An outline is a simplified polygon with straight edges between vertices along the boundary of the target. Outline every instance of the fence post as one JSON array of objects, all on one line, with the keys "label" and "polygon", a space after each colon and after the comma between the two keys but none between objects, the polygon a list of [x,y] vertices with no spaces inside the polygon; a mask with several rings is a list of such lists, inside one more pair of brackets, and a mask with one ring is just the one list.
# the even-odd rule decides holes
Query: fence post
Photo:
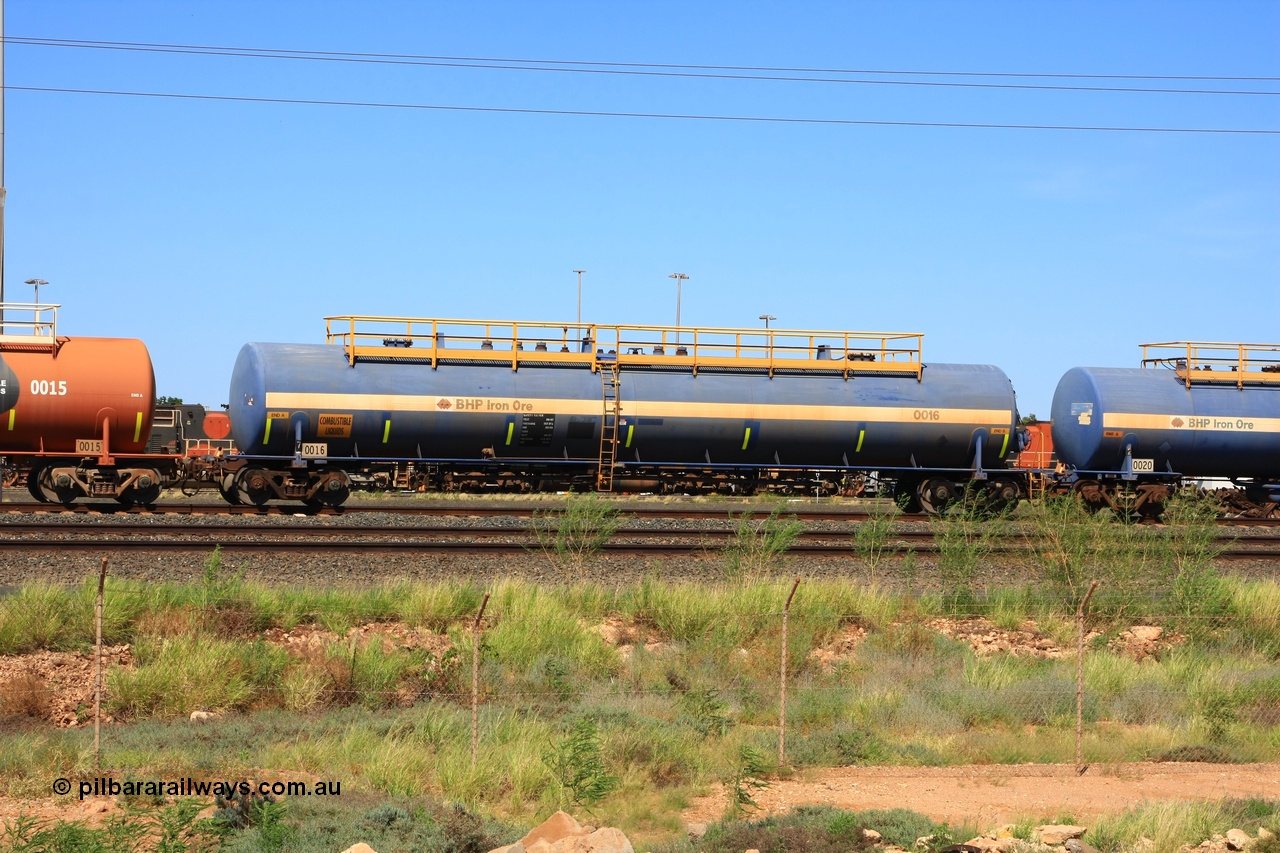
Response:
[{"label": "fence post", "polygon": [[780,666],[780,696],[779,729],[778,762],[779,767],[785,766],[786,699],[787,662],[788,656],[788,627],[789,609],[801,580],[797,576],[784,606],[782,622]]},{"label": "fence post", "polygon": [[1090,599],[1099,584],[1096,580],[1091,583],[1090,588],[1078,607],[1077,616],[1078,638],[1077,698],[1076,743],[1076,768],[1077,774],[1083,774],[1087,768],[1083,763],[1082,752],[1083,724],[1084,661],[1085,641],[1085,611]]},{"label": "fence post", "polygon": [[94,708],[94,743],[95,769],[100,769],[100,735],[103,673],[102,660],[102,634],[104,603],[104,591],[108,562],[108,558],[104,556],[101,563],[95,607],[96,636],[95,641],[95,685]]},{"label": "fence post", "polygon": [[478,743],[478,691],[479,669],[479,641],[481,630],[481,623],[490,595],[489,593],[485,593],[480,609],[473,624],[473,646],[471,703],[472,721],[471,744],[471,766],[474,771],[477,765]]}]

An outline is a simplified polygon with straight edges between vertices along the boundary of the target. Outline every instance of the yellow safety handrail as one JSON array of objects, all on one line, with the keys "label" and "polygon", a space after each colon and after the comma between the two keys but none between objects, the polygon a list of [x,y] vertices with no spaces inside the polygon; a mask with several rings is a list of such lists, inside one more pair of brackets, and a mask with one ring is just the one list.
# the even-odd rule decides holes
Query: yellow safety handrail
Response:
[{"label": "yellow safety handrail", "polygon": [[1280,344],[1221,342],[1176,341],[1142,344],[1142,367],[1172,369],[1188,388],[1195,384],[1233,384],[1242,389],[1247,384],[1280,384]]},{"label": "yellow safety handrail", "polygon": [[623,366],[687,368],[695,373],[703,369],[760,370],[772,375],[779,371],[808,371],[824,373],[910,375],[919,380],[923,371],[921,333],[875,332],[619,325],[342,315],[326,318],[326,342],[342,346],[350,365],[361,359],[397,360],[408,359],[430,363],[433,368],[444,362],[507,363],[516,371],[523,364],[573,363],[590,365],[594,371],[603,360]]}]

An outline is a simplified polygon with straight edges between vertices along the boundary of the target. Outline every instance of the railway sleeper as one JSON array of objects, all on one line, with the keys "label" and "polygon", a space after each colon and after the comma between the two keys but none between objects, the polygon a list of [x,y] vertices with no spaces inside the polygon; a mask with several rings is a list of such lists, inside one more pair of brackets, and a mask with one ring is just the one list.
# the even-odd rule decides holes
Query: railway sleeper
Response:
[{"label": "railway sleeper", "polygon": [[1239,488],[1225,488],[1213,490],[1206,493],[1217,502],[1227,517],[1256,518],[1269,518],[1280,517],[1280,501],[1275,493],[1276,486],[1247,485]]}]

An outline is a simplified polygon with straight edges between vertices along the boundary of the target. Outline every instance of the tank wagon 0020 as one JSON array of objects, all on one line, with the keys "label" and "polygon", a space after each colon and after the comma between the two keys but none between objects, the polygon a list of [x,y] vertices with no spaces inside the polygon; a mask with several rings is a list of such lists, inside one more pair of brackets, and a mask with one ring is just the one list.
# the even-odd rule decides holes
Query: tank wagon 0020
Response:
[{"label": "tank wagon 0020", "polygon": [[3,303],[4,325],[0,330],[0,454],[8,465],[26,469],[28,488],[34,498],[46,502],[69,503],[82,496],[113,497],[125,504],[151,504],[161,493],[165,460],[145,455],[155,407],[155,385],[151,359],[145,345],[137,339],[59,336],[56,329],[57,304]]},{"label": "tank wagon 0020", "polygon": [[850,482],[891,492],[908,508],[936,511],[967,492],[1001,507],[1015,504],[1022,492],[1019,476],[1005,463],[1018,451],[1017,414],[1011,381],[996,366],[924,363],[919,334],[723,329],[344,316],[327,318],[326,345],[248,343],[238,355],[229,388],[229,413],[239,455],[227,466],[221,489],[229,501],[262,504],[275,498],[338,506],[362,480],[413,477],[420,484],[446,488],[455,482],[503,482],[530,489],[562,486],[634,491],[735,489],[746,492],[781,485],[797,489]]},{"label": "tank wagon 0020", "polygon": [[1141,367],[1132,369],[1077,367],[1064,374],[1057,387],[1052,406],[1053,435],[1059,458],[1073,470],[1062,486],[1076,492],[1092,508],[1108,507],[1125,514],[1157,517],[1177,486],[1209,480],[1229,480],[1233,487],[1215,491],[1229,515],[1272,516],[1280,504],[1280,344],[1168,342],[1143,345]]}]

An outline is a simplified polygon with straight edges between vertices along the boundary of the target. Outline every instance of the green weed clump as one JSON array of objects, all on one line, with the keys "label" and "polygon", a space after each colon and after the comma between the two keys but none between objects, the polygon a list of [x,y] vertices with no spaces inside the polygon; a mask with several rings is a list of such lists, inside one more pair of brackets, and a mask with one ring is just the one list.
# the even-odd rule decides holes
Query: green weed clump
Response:
[{"label": "green weed clump", "polygon": [[1107,517],[1090,513],[1076,495],[1049,496],[1035,508],[1030,525],[1036,541],[1034,552],[1043,576],[1064,601],[1071,602],[1081,599],[1097,573],[1101,551],[1101,543],[1113,522]]},{"label": "green weed clump", "polygon": [[1256,836],[1258,827],[1280,826],[1280,800],[1254,799],[1230,799],[1214,802],[1156,802],[1142,805],[1116,816],[1103,816],[1090,828],[1086,841],[1101,850],[1126,850],[1141,846],[1152,853],[1171,853],[1196,846],[1215,835],[1236,827]]},{"label": "green weed clump", "polygon": [[1145,607],[1166,616],[1168,623],[1187,633],[1215,633],[1230,623],[1234,613],[1233,584],[1219,572],[1214,562],[1227,545],[1219,537],[1221,530],[1215,523],[1220,506],[1190,490],[1173,496],[1165,508],[1162,527],[1155,528],[1118,521],[1109,510],[1092,514],[1076,495],[1050,497],[1029,512],[1029,532],[1037,566],[1056,609],[1069,613],[1077,607],[1094,580],[1100,585],[1088,608],[1093,618],[1120,619]]},{"label": "green weed clump", "polygon": [[934,537],[938,552],[936,570],[943,590],[942,597],[948,612],[958,615],[971,611],[974,603],[974,583],[1007,532],[1009,526],[1007,514],[998,514],[993,516],[978,505],[965,501],[950,505],[934,523]]},{"label": "green weed clump", "polygon": [[871,571],[875,571],[899,553],[901,546],[895,542],[893,537],[901,512],[896,505],[890,504],[887,509],[876,509],[869,512],[866,520],[858,524],[853,533],[853,550]]},{"label": "green weed clump", "polygon": [[562,789],[565,805],[590,808],[619,787],[619,779],[606,771],[600,732],[595,722],[586,716],[574,723],[562,740],[548,750],[543,759]]},{"label": "green weed clump", "polygon": [[40,819],[24,814],[0,826],[0,849],[36,853],[43,851],[98,853],[130,853],[142,849],[165,851],[218,851],[225,832],[214,821],[197,818],[205,803],[192,799],[182,799],[156,808],[141,807],[125,802],[121,811],[109,816],[102,828],[90,828],[84,822]]},{"label": "green weed clump", "polygon": [[[531,583],[515,580],[499,582],[493,591],[485,618],[488,625],[483,634],[484,654],[487,670],[514,689],[555,699],[578,693],[594,678],[607,677],[617,671],[618,657],[599,634],[589,629],[588,617],[563,590],[543,588]],[[453,630],[455,646],[470,647],[470,636],[464,640],[461,625]]]},{"label": "green weed clump", "polygon": [[1275,659],[1280,658],[1280,584],[1266,581],[1230,581],[1229,585],[1232,617],[1222,631],[1234,646],[1246,648],[1260,656]]},{"label": "green weed clump", "polygon": [[270,706],[270,700],[258,694],[271,691],[288,665],[288,654],[284,649],[271,647],[260,641],[246,643],[202,637],[182,636],[163,640],[147,640],[134,647],[138,665],[137,670],[113,669],[107,675],[108,708],[113,715],[127,718],[185,716],[196,710],[222,711],[247,710],[255,705]]},{"label": "green weed clump", "polygon": [[729,517],[735,522],[734,535],[724,550],[725,576],[731,578],[755,578],[766,574],[777,566],[781,559],[804,530],[804,524],[792,514],[784,516],[784,505],[780,503],[773,507],[768,516],[756,522],[748,511],[734,518],[731,512]]},{"label": "green weed clump", "polygon": [[48,851],[88,853],[136,853],[140,850],[236,853],[259,853],[263,851],[344,849],[362,841],[380,850],[412,850],[424,853],[456,853],[492,849],[519,838],[523,831],[481,816],[463,806],[421,797],[371,801],[365,796],[334,798],[303,798],[286,804],[254,797],[253,802],[227,802],[210,818],[197,817],[207,804],[194,800],[183,800],[157,807],[142,807],[126,803],[121,811],[110,816],[101,828],[92,828],[81,822],[45,820],[23,815],[0,826],[0,849],[33,853]]},{"label": "green weed clump", "polygon": [[539,548],[555,568],[563,572],[567,581],[581,578],[591,558],[600,551],[621,525],[618,509],[594,493],[580,495],[571,495],[560,513],[534,513],[532,528],[539,542]]},{"label": "green weed clump", "polygon": [[[0,601],[0,655],[23,654],[41,650],[78,650],[91,645],[94,637],[94,607],[96,580],[92,586],[87,583],[79,589],[69,589],[46,583],[25,584],[15,594]],[[122,602],[113,601],[116,606],[109,618],[104,618],[104,637],[118,642],[130,609]]]},{"label": "green weed clump", "polygon": [[803,806],[787,814],[758,820],[730,819],[711,827],[701,839],[676,841],[654,847],[655,853],[739,853],[747,848],[768,851],[805,851],[809,853],[841,853],[875,849],[863,830],[874,830],[880,833],[884,843],[913,849],[918,838],[927,837],[933,839],[928,849],[939,849],[959,838],[969,838],[975,833],[968,828],[952,829],[945,824],[938,824],[917,813],[902,809],[853,812],[822,806]]}]

